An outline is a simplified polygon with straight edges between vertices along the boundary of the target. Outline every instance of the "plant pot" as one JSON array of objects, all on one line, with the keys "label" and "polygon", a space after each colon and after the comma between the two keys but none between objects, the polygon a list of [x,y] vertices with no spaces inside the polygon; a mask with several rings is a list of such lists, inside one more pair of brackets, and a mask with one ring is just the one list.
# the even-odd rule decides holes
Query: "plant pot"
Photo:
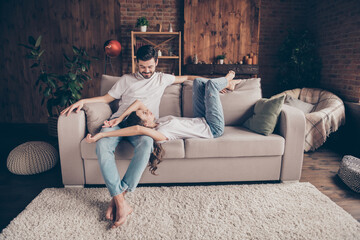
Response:
[{"label": "plant pot", "polygon": [[219,59],[219,64],[224,64],[224,59]]},{"label": "plant pot", "polygon": [[57,127],[58,117],[48,117],[48,132],[49,136],[56,137],[58,136],[57,131]]},{"label": "plant pot", "polygon": [[142,32],[146,32],[147,28],[147,26],[140,26],[140,31]]}]

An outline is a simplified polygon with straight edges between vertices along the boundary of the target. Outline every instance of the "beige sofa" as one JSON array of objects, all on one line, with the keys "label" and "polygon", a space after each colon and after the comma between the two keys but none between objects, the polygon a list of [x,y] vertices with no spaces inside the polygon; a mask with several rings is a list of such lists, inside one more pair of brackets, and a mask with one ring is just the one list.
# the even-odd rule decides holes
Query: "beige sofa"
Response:
[{"label": "beige sofa", "polygon": [[[305,126],[305,120],[304,115],[301,111],[289,106],[284,105],[279,117],[278,125],[274,134],[266,136],[255,133],[241,126],[246,119],[251,116],[253,107],[257,100],[261,98],[260,78],[246,79],[239,84],[234,92],[221,95],[226,125],[224,135],[215,139],[191,139],[170,141],[163,144],[165,151],[164,161],[160,164],[157,172],[159,176],[154,176],[146,169],[139,183],[172,183],[205,182],[263,181],[296,181],[300,180],[303,158],[303,150]],[[85,111],[80,111],[67,117],[61,116],[58,122],[58,133],[63,185],[68,186],[82,186],[86,184],[104,184],[95,151],[96,144],[89,144],[84,141],[87,132]],[[161,101],[159,117],[169,115],[192,117],[192,82],[188,81],[183,84],[172,85],[166,89]],[[122,141],[118,146],[115,152],[116,163],[121,177],[125,173],[133,154],[133,147],[128,141]],[[101,85],[101,94],[105,94],[118,78],[103,75]]]}]

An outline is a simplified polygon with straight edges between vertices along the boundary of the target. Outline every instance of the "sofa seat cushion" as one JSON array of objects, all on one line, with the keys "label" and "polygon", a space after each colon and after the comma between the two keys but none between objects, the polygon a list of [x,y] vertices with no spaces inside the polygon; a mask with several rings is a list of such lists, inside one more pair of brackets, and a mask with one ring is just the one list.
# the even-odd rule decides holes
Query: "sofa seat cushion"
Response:
[{"label": "sofa seat cushion", "polygon": [[[162,144],[163,148],[165,152],[163,159],[175,159],[184,158],[185,154],[184,149],[184,141],[181,139],[175,139],[177,140],[167,142]],[[133,157],[134,147],[126,139],[120,142],[115,151],[115,159],[118,160],[124,159],[129,160]],[[93,159],[97,160],[96,149],[96,143],[87,143],[84,138],[81,142],[81,154],[83,159]]]},{"label": "sofa seat cushion", "polygon": [[197,158],[234,157],[267,156],[279,156],[284,154],[285,139],[279,135],[273,134],[266,136],[255,133],[245,128],[241,127],[226,126],[223,136],[213,139],[206,139],[194,138],[185,140],[185,158]]}]

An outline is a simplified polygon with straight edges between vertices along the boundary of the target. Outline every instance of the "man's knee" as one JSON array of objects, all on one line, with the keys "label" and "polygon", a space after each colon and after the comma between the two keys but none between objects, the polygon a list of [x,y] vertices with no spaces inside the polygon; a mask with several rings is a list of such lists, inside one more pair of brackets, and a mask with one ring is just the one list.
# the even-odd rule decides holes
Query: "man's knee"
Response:
[{"label": "man's knee", "polygon": [[137,149],[139,148],[143,150],[147,150],[151,152],[153,151],[153,145],[154,141],[151,137],[147,136],[140,136],[139,139],[138,144],[134,147]]},{"label": "man's knee", "polygon": [[112,146],[114,144],[110,144],[110,139],[106,138],[103,138],[99,140],[96,143],[96,151],[97,155],[98,155],[105,152],[113,151]]}]

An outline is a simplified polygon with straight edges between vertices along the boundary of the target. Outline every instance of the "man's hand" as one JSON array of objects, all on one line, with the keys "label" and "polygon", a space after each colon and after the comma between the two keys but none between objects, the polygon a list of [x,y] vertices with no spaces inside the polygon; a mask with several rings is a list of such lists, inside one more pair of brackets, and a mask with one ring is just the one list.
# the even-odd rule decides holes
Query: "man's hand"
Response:
[{"label": "man's hand", "polygon": [[120,118],[116,118],[114,119],[113,119],[109,121],[108,120],[104,121],[104,125],[101,127],[106,128],[110,128],[115,126],[119,124],[122,120]]},{"label": "man's hand", "polygon": [[79,100],[79,101],[73,104],[62,111],[61,114],[62,115],[66,114],[66,116],[70,116],[69,115],[72,111],[76,109],[76,113],[77,113],[82,109],[84,104],[82,100]]}]

